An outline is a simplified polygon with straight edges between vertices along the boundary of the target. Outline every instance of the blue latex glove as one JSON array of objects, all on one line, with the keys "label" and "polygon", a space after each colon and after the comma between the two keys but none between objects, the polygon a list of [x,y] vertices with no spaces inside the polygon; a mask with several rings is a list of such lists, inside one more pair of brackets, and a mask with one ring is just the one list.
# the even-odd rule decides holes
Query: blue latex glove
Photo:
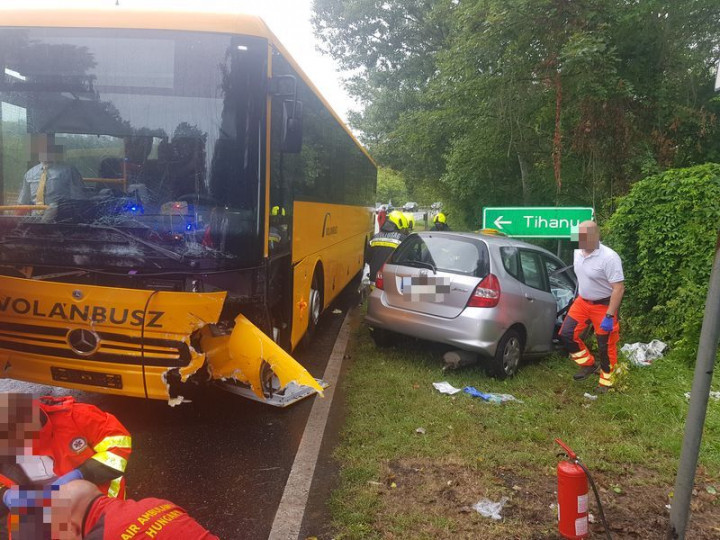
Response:
[{"label": "blue latex glove", "polygon": [[4,491],[2,498],[2,501],[8,509],[12,509],[16,507],[20,499],[20,493],[18,489],[9,488]]},{"label": "blue latex glove", "polygon": [[490,402],[501,402],[503,398],[501,398],[495,394],[489,393],[484,393],[479,391],[474,387],[470,386],[466,386],[463,391],[473,397],[477,397]]},{"label": "blue latex glove", "polygon": [[614,318],[606,315],[602,321],[600,325],[601,330],[608,332],[612,332],[614,325]]},{"label": "blue latex glove", "polygon": [[51,483],[54,486],[60,486],[65,484],[71,481],[76,480],[83,479],[83,474],[77,469],[75,469],[58,478]]}]

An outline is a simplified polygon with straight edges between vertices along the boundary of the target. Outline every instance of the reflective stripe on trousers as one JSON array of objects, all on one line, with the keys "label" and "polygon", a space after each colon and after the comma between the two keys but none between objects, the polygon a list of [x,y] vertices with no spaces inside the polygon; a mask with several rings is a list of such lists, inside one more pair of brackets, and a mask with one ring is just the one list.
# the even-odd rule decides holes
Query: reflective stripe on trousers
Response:
[{"label": "reflective stripe on trousers", "polygon": [[601,304],[592,304],[579,296],[573,303],[561,327],[560,336],[572,359],[580,366],[590,366],[594,364],[595,360],[580,337],[583,332],[591,323],[595,331],[598,345],[598,354],[602,371],[599,384],[606,386],[612,386],[612,376],[617,360],[617,344],[619,340],[619,321],[615,318],[612,332],[608,333],[601,329],[600,325],[607,312],[608,306]]}]

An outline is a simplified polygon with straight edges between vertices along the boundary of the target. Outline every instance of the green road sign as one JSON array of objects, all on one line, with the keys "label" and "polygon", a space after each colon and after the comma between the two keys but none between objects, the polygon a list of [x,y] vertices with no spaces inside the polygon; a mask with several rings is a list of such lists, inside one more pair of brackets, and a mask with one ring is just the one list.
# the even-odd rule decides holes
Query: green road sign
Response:
[{"label": "green road sign", "polygon": [[503,208],[484,208],[483,219],[483,227],[496,229],[512,237],[541,238],[571,238],[571,227],[576,227],[580,222],[593,219],[593,209],[582,207],[507,207]]}]

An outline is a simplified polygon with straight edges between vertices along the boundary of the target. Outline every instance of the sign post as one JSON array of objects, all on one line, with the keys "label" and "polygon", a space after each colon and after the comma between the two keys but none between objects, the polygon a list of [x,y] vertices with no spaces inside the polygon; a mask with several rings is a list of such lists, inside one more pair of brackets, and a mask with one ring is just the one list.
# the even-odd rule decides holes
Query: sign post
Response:
[{"label": "sign post", "polygon": [[[666,538],[674,540],[685,538],[697,465],[714,369],[720,337],[720,230],[716,246],[699,342],[691,394],[679,464],[675,483],[673,500],[671,505],[670,520]],[[720,62],[718,62],[715,90],[720,92]]]},{"label": "sign post", "polygon": [[483,227],[496,229],[512,237],[537,238],[571,238],[571,231],[581,222],[593,219],[594,212],[592,208],[580,207],[512,207],[490,208],[485,207],[483,214]]}]

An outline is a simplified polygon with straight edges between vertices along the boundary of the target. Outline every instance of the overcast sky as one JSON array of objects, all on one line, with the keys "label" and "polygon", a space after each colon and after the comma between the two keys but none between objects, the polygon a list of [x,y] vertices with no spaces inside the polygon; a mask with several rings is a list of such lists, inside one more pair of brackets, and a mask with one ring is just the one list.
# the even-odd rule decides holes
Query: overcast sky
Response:
[{"label": "overcast sky", "polygon": [[[320,90],[342,119],[346,119],[348,109],[358,108],[342,87],[341,78],[332,59],[317,52],[316,47],[317,42],[313,34],[310,21],[312,0],[28,0],[23,1],[11,0],[12,4],[33,7],[37,6],[52,7],[89,7],[101,5],[113,6],[119,1],[121,7],[134,7],[146,9],[164,7],[188,10],[228,11],[230,6],[235,10],[256,14],[261,16]],[[8,0],[0,0],[4,5]]]}]

